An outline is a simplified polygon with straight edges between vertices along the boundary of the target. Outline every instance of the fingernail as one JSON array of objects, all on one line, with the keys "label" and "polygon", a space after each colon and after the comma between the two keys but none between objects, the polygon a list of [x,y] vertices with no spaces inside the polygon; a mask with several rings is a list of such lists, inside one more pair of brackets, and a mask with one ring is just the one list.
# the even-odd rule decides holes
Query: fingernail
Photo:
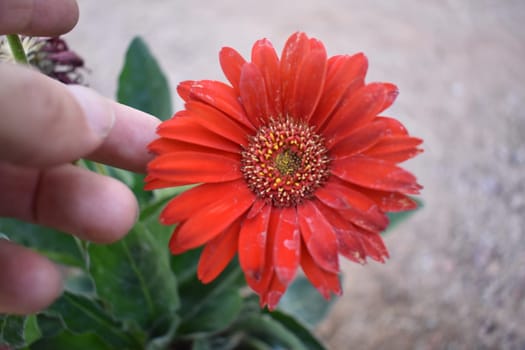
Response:
[{"label": "fingernail", "polygon": [[86,87],[78,85],[69,85],[67,86],[83,111],[87,122],[90,128],[98,135],[103,138],[107,136],[114,125],[115,119],[115,114],[108,101],[104,98],[92,90]]}]

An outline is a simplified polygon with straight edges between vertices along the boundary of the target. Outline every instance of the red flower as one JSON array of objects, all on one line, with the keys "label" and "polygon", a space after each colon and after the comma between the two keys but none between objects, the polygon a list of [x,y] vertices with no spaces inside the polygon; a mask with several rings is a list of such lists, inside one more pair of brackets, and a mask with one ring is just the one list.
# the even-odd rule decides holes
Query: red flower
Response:
[{"label": "red flower", "polygon": [[362,54],[328,57],[322,42],[296,32],[288,40],[279,59],[270,42],[264,38],[254,44],[250,63],[232,48],[222,48],[219,61],[231,86],[217,81],[185,81],[178,86],[178,92],[185,102],[185,109],[161,124],[158,130],[159,138],[149,146],[157,156],[149,165],[146,189],[153,189],[191,184],[200,184],[175,198],[163,210],[160,219],[166,225],[178,224],[170,241],[170,248],[174,255],[205,244],[198,266],[198,276],[205,284],[216,278],[237,253],[248,284],[260,296],[261,306],[275,307],[300,266],[311,283],[328,299],[332,293],[341,294],[338,254],[362,264],[367,257],[383,262],[388,253],[379,234],[388,224],[387,212],[410,210],[417,206],[406,194],[417,194],[421,188],[414,176],[396,165],[418,154],[421,140],[410,136],[399,121],[379,114],[392,104],[398,93],[396,86],[388,83],[364,83],[368,59]]}]

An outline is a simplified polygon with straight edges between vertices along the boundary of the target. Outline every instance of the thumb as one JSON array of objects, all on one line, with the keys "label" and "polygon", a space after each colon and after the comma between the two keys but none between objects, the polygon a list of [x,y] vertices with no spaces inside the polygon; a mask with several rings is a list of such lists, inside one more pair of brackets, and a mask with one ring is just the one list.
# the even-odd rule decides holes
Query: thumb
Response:
[{"label": "thumb", "polygon": [[104,140],[113,126],[115,118],[114,113],[108,101],[90,89],[80,86],[66,86],[28,68],[6,64],[0,64],[0,127],[0,159],[19,165],[46,167],[73,161],[93,152]]}]

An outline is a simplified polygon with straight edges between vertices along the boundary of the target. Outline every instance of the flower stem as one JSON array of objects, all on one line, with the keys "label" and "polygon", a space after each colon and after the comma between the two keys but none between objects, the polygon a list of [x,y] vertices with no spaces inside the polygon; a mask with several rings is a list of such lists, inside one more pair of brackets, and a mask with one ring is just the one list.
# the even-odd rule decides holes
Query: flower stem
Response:
[{"label": "flower stem", "polygon": [[8,43],[14,58],[17,63],[26,64],[28,64],[27,56],[26,55],[20,40],[19,36],[16,34],[8,34],[10,35],[6,35]]}]

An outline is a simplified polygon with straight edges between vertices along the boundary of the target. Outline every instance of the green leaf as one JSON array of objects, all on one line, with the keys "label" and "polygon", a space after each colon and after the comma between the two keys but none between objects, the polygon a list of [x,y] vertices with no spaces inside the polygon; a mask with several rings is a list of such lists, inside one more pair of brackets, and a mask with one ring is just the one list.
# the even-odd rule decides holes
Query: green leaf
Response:
[{"label": "green leaf", "polygon": [[[305,345],[300,337],[294,334],[294,332],[268,314],[261,313],[257,314],[253,313],[242,319],[238,324],[236,328],[245,332],[247,339],[243,342],[254,343],[249,339],[258,339],[260,344],[262,342],[269,345],[274,349],[284,349],[305,350],[309,350],[310,348]],[[311,349],[317,349],[315,347]]]},{"label": "green leaf", "polygon": [[311,350],[325,350],[325,348],[308,329],[301,324],[301,323],[291,316],[279,311],[275,311],[270,313],[271,317],[285,327],[289,331],[295,335],[299,339],[300,339],[305,348]]},{"label": "green leaf", "polygon": [[279,309],[295,317],[306,325],[313,329],[318,323],[324,319],[334,301],[334,299],[327,301],[323,297],[310,283],[304,276],[298,276],[292,284],[291,284],[279,303]]},{"label": "green leaf", "polygon": [[80,334],[74,334],[69,331],[64,331],[50,338],[44,338],[31,345],[31,350],[83,350],[113,350],[117,348],[111,346],[106,343],[97,335],[92,333]]},{"label": "green leaf", "polygon": [[[208,284],[203,284],[197,279],[195,275],[180,285],[181,305],[180,313],[182,321],[177,333],[188,335],[188,334],[199,335],[210,333],[216,333],[226,329],[235,321],[240,313],[242,306],[242,298],[239,291],[240,286],[244,285],[243,274],[235,261],[213,282]],[[197,263],[190,265],[191,270]]]},{"label": "green leaf", "polygon": [[0,218],[0,231],[13,241],[25,246],[33,249],[45,256],[58,263],[66,265],[81,267],[85,265],[84,258],[79,246],[77,242],[73,236],[45,227],[31,224],[14,219]]},{"label": "green leaf", "polygon": [[242,299],[237,288],[227,288],[213,294],[213,297],[208,297],[202,302],[195,303],[194,306],[198,308],[198,312],[191,315],[191,317],[186,317],[183,314],[183,321],[178,330],[179,334],[187,334],[212,333],[221,331],[229,327],[232,322],[236,319],[240,311],[242,304]]},{"label": "green leaf", "polygon": [[89,246],[91,262],[89,269],[95,283],[97,295],[110,305],[112,313],[118,318],[137,322],[143,329],[150,330],[159,326],[169,328],[170,321],[179,305],[176,279],[170,268],[168,248],[160,242],[165,239],[155,237],[156,233],[152,232],[144,223],[139,222],[125,238],[114,244],[102,246],[93,244]]},{"label": "green leaf", "polygon": [[14,348],[19,348],[27,345],[28,341],[26,338],[26,329],[29,322],[29,318],[25,316],[0,315],[0,345],[8,345]]},{"label": "green leaf", "polygon": [[127,49],[124,65],[120,74],[117,96],[118,101],[122,103],[154,115],[164,120],[172,116],[171,92],[167,80],[155,58],[152,55],[144,41],[139,37],[135,37]]},{"label": "green leaf", "polygon": [[37,315],[37,319],[38,325],[42,335],[42,337],[47,338],[55,337],[65,329],[65,326],[60,316],[54,315],[49,315],[44,312]]},{"label": "green leaf", "polygon": [[30,344],[42,337],[42,333],[39,327],[38,321],[36,315],[29,315],[26,320],[26,322],[24,332],[24,337],[27,344]]},{"label": "green leaf", "polygon": [[66,292],[45,311],[48,315],[60,317],[67,330],[75,334],[95,333],[106,343],[112,348],[119,349],[140,349],[144,347],[144,337],[140,332],[132,331],[123,323],[116,320],[103,308],[101,304],[92,299],[86,297]]}]

